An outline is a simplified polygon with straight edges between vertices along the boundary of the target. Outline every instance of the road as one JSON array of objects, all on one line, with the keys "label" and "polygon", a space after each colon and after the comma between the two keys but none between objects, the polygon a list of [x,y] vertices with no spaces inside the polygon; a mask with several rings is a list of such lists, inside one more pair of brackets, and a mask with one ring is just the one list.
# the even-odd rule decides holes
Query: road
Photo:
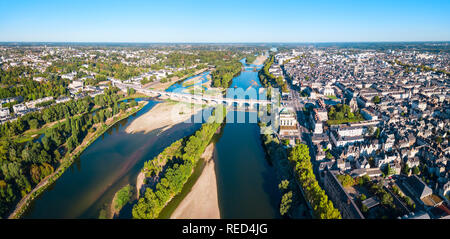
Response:
[{"label": "road", "polygon": [[[287,100],[283,100],[282,103],[287,106],[292,107],[296,113],[297,117],[297,120],[300,126],[299,129],[299,138],[303,140],[305,142],[309,141],[309,137],[304,136],[309,135],[309,131],[307,129],[307,120],[305,117],[303,110],[305,106],[305,104],[309,103],[313,103],[313,102],[303,97],[301,97],[299,90],[297,86],[293,86],[291,81],[287,80],[288,85],[290,94]],[[285,74],[285,79],[287,79],[286,74],[283,69],[284,76]]]}]

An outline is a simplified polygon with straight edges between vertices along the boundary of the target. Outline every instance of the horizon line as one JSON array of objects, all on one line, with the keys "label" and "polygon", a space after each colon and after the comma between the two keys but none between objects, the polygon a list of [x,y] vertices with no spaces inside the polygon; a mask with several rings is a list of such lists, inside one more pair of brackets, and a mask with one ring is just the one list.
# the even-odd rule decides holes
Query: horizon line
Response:
[{"label": "horizon line", "polygon": [[130,44],[309,44],[332,43],[450,43],[450,40],[433,40],[425,41],[405,40],[400,41],[303,41],[305,42],[299,41],[300,42],[289,41],[283,42],[284,41],[276,42],[278,41],[269,42],[231,42],[233,41],[227,42],[194,42],[196,41],[188,42],[178,41],[170,42],[171,41],[165,42],[161,41],[153,42],[135,42],[129,41],[131,42],[123,41],[0,41],[0,44],[7,43],[95,43]]}]

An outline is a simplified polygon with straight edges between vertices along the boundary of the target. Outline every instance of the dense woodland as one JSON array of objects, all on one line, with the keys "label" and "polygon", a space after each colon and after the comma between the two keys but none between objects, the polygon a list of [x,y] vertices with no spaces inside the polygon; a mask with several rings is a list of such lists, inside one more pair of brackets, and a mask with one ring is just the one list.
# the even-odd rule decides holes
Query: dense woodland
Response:
[{"label": "dense woodland", "polygon": [[[95,73],[95,82],[99,82],[104,80],[108,77],[117,78],[117,79],[126,80],[132,77],[138,76],[149,68],[144,67],[140,67],[130,64],[124,64],[118,56],[112,56],[107,58],[99,58],[99,56],[95,57],[90,59],[72,58],[67,58],[69,59],[55,61],[51,66],[49,66],[43,74],[44,77],[48,75],[55,74],[65,74],[73,72],[77,72],[77,77],[79,79],[88,75],[88,73]],[[88,67],[84,70],[80,70],[85,63]],[[131,61],[133,59],[127,59]]]},{"label": "dense woodland", "polygon": [[6,70],[0,69],[0,83],[2,87],[0,87],[0,99],[12,97],[22,96],[25,101],[30,100],[34,100],[45,97],[50,96],[57,97],[63,95],[69,95],[67,88],[70,82],[69,81],[53,75],[49,77],[49,81],[40,83],[32,80],[30,76],[34,72],[31,68],[21,66],[17,67],[13,67]]},{"label": "dense woodland", "polygon": [[199,69],[206,68],[208,65],[216,67],[211,73],[213,86],[216,87],[228,88],[231,83],[231,80],[241,72],[242,64],[238,61],[245,57],[245,55],[239,52],[229,51],[199,51],[195,54],[175,53],[168,54],[162,62],[152,65],[152,69],[160,69],[166,67],[170,67],[177,68],[182,67],[187,68],[195,65],[198,67],[174,73],[175,76],[179,77],[192,75],[192,73]]},{"label": "dense woodland", "polygon": [[[105,89],[105,94],[96,96],[93,100],[89,97],[58,104],[45,109],[41,112],[30,113],[12,122],[8,122],[0,126],[0,217],[6,217],[20,199],[30,192],[34,187],[58,167],[63,157],[80,145],[89,132],[96,132],[96,127],[101,127],[107,119],[130,107],[138,105],[134,100],[128,103],[119,102],[118,88]],[[30,129],[38,129],[45,124],[46,129],[40,139],[22,142],[21,134]],[[97,111],[95,115],[88,113],[94,110]]]},{"label": "dense woodland", "polygon": [[[210,121],[217,116],[213,113],[208,122],[204,124],[196,133],[188,137],[178,140],[168,147],[160,154],[152,160],[145,163],[143,170],[147,178],[153,180],[154,184],[153,186],[147,180],[146,184],[151,186],[146,189],[144,194],[134,206],[132,212],[133,218],[142,219],[155,219],[168,202],[176,195],[181,192],[184,185],[191,175],[196,164],[210,142],[213,136],[221,126],[221,121]],[[217,117],[223,117],[226,113],[224,108],[216,108],[214,112],[220,110],[224,110],[223,115],[218,114]]]},{"label": "dense woodland", "polygon": [[215,69],[212,73],[213,86],[216,87],[228,88],[230,86],[232,79],[236,76],[241,72],[242,64],[238,61],[233,61],[231,62],[225,62],[217,66],[216,67]]}]

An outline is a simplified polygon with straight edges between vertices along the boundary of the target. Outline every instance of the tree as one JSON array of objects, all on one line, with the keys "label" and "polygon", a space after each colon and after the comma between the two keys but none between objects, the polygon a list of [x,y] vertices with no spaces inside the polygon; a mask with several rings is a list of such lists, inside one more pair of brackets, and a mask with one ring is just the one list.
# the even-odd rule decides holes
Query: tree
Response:
[{"label": "tree", "polygon": [[413,169],[413,174],[418,175],[420,172],[419,168],[416,166],[414,166]]},{"label": "tree", "polygon": [[116,199],[114,207],[117,210],[121,210],[123,206],[125,206],[130,200],[132,196],[132,187],[129,185],[127,185],[119,190],[117,193]]},{"label": "tree", "polygon": [[112,114],[115,115],[119,112],[119,108],[117,102],[114,102]]},{"label": "tree", "polygon": [[360,200],[363,201],[367,199],[366,195],[365,194],[361,194],[360,196]]},{"label": "tree", "polygon": [[354,179],[349,175],[347,174],[343,175],[337,175],[337,178],[343,186],[344,187],[349,187],[354,185],[355,183]]},{"label": "tree", "polygon": [[374,135],[375,137],[375,138],[379,139],[381,132],[380,128],[377,128]]},{"label": "tree", "polygon": [[54,153],[53,153],[55,157],[56,160],[60,160],[61,156],[60,152],[58,152],[60,151],[56,149],[55,151],[54,149]]},{"label": "tree", "polygon": [[387,164],[386,169],[386,176],[389,176],[394,174],[395,172],[390,165],[391,164]]},{"label": "tree", "polygon": [[280,206],[280,213],[282,216],[288,213],[291,207],[292,201],[292,191],[288,191],[290,192],[284,194],[282,197],[281,203]]},{"label": "tree", "polygon": [[121,102],[119,107],[122,112],[126,111],[127,107],[127,105],[123,102]]},{"label": "tree", "polygon": [[67,113],[65,117],[66,117],[66,119],[64,125],[65,126],[65,130],[66,132],[70,132],[71,130],[71,119],[69,115]]},{"label": "tree", "polygon": [[402,173],[406,175],[408,175],[410,170],[409,166],[407,166],[409,165],[405,163],[402,169]]},{"label": "tree", "polygon": [[127,88],[127,92],[128,96],[132,95],[136,93],[136,90],[132,88]]},{"label": "tree", "polygon": [[5,216],[9,213],[10,209],[13,205],[17,198],[12,185],[7,183],[3,180],[0,180],[0,217]]},{"label": "tree", "polygon": [[381,199],[381,204],[386,205],[391,205],[393,203],[393,199],[391,195],[387,193],[383,193]]},{"label": "tree", "polygon": [[51,145],[50,139],[46,136],[44,136],[41,140],[43,146],[46,151],[50,151]]},{"label": "tree", "polygon": [[280,190],[286,190],[289,186],[289,180],[283,180],[283,182],[282,180],[278,186]]},{"label": "tree", "polygon": [[370,182],[371,181],[369,176],[368,175],[364,175],[362,178],[364,182],[364,184],[366,184]]},{"label": "tree", "polygon": [[372,102],[376,104],[382,103],[381,102],[381,100],[379,96],[377,95],[373,97]]},{"label": "tree", "polygon": [[289,156],[289,160],[295,165],[295,172],[302,187],[305,192],[306,200],[309,201],[314,210],[315,217],[321,219],[340,219],[341,215],[339,211],[335,208],[333,204],[329,199],[324,190],[320,187],[316,178],[313,171],[311,160],[309,153],[309,148],[304,144],[299,144],[293,148],[290,152]]},{"label": "tree", "polygon": [[30,169],[30,173],[32,180],[35,184],[38,184],[40,181],[41,176],[40,175],[40,170],[38,166],[34,164],[33,164]]},{"label": "tree", "polygon": [[335,119],[338,120],[343,120],[344,118],[345,117],[343,112],[337,112],[336,115]]},{"label": "tree", "polygon": [[39,121],[37,119],[33,119],[29,121],[29,125],[31,129],[35,129],[39,128]]},{"label": "tree", "polygon": [[364,213],[368,212],[368,208],[364,203],[361,208],[361,211]]},{"label": "tree", "polygon": [[73,136],[69,137],[69,138],[67,142],[67,148],[70,153],[73,149],[75,149],[77,142],[75,141],[77,141],[74,136]]},{"label": "tree", "polygon": [[135,101],[137,100],[132,100],[130,103],[130,107],[134,107],[138,105],[139,104]]},{"label": "tree", "polygon": [[327,150],[326,155],[326,159],[331,160],[334,158],[332,154],[331,154],[329,150]]}]

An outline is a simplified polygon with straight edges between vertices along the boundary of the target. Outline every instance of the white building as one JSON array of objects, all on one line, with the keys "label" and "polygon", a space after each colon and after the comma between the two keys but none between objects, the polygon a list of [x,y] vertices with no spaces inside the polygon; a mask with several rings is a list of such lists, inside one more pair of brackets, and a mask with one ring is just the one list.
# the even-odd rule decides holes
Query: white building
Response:
[{"label": "white building", "polygon": [[21,115],[22,114],[26,113],[28,110],[27,106],[25,104],[21,103],[22,104],[17,104],[13,106],[13,109],[14,113]]},{"label": "white building", "polygon": [[293,109],[290,107],[284,107],[286,108],[282,108],[278,115],[279,121],[279,132],[280,136],[285,137],[297,137],[299,134],[298,123],[296,119],[296,116]]},{"label": "white building", "polygon": [[8,117],[10,115],[10,111],[8,107],[3,107],[5,108],[0,108],[0,116],[1,118]]},{"label": "white building", "polygon": [[35,108],[37,104],[53,100],[53,97],[46,97],[44,98],[38,99],[33,101],[27,102],[25,103],[26,107],[31,108]]},{"label": "white building", "polygon": [[70,83],[68,87],[72,89],[76,89],[81,88],[84,86],[84,82],[79,80],[76,80],[72,81],[71,85]]},{"label": "white building", "polygon": [[366,108],[361,110],[361,115],[367,120],[378,120],[378,117],[375,111],[370,108]]},{"label": "white building", "polygon": [[349,126],[346,127],[340,126],[337,131],[340,136],[344,136],[352,137],[359,136],[363,135],[364,129],[363,127],[359,127]]},{"label": "white building", "polygon": [[427,103],[423,101],[415,100],[414,100],[411,105],[413,109],[419,109],[423,111],[426,109]]},{"label": "white building", "polygon": [[63,103],[71,100],[71,98],[69,97],[61,97],[55,100],[57,104],[58,103]]},{"label": "white building", "polygon": [[394,161],[398,160],[398,155],[396,154],[389,155],[389,156],[385,154],[385,155],[381,157],[377,157],[375,160],[376,162],[376,166],[380,168],[384,167],[385,166],[390,163],[394,162]]},{"label": "white building", "polygon": [[321,89],[321,93],[326,96],[334,96],[335,94],[334,89],[330,86],[329,85],[325,86],[325,87]]},{"label": "white building", "polygon": [[61,78],[66,79],[73,80],[75,77],[77,73],[75,72],[70,73],[61,75]]},{"label": "white building", "polygon": [[382,148],[386,151],[388,151],[392,150],[393,147],[395,142],[395,136],[393,134],[389,134],[387,139],[385,143],[384,142],[384,147]]}]

